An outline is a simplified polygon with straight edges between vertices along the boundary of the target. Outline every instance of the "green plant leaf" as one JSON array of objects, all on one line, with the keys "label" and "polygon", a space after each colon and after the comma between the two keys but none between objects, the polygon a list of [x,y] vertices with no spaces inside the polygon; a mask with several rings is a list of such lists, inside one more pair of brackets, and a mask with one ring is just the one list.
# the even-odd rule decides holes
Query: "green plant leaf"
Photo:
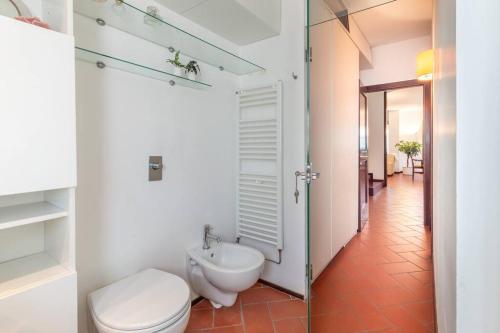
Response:
[{"label": "green plant leaf", "polygon": [[415,141],[406,141],[402,140],[394,146],[396,148],[407,156],[407,167],[408,165],[408,161],[419,154],[422,150],[423,145]]}]

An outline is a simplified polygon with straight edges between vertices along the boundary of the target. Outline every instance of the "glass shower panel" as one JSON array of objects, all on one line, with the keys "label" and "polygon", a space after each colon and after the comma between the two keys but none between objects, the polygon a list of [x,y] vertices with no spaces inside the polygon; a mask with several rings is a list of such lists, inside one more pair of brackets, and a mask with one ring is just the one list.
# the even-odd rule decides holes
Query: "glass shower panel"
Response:
[{"label": "glass shower panel", "polygon": [[328,115],[324,112],[332,92],[327,88],[328,82],[328,76],[333,74],[327,69],[333,50],[331,46],[333,41],[328,34],[329,25],[335,20],[339,20],[349,33],[349,17],[354,14],[392,3],[398,0],[306,0],[306,18],[306,107],[305,114],[306,148],[306,165],[312,165],[315,172],[321,173],[321,177],[310,184],[306,184],[306,223],[307,251],[306,255],[308,316],[307,333],[334,333],[339,332],[335,327],[335,317],[334,313],[338,313],[339,304],[329,292],[335,288],[335,283],[321,276],[321,268],[327,266],[331,256],[328,252],[331,248],[329,237],[331,237],[331,229],[326,232],[320,228],[325,213],[334,199],[330,193],[331,181],[328,168],[332,166],[325,154],[324,144],[328,141],[322,134],[326,132],[324,126],[328,126],[329,122]]}]

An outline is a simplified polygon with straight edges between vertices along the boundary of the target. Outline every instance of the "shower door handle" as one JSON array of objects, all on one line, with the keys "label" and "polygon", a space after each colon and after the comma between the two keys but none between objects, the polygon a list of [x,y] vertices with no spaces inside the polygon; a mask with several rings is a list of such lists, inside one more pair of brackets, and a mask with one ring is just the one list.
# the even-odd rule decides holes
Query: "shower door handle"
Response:
[{"label": "shower door handle", "polygon": [[305,172],[297,171],[295,173],[295,188],[294,195],[296,204],[298,204],[299,191],[298,188],[298,179],[300,176],[301,180],[305,180],[308,184],[310,184],[312,180],[316,180],[320,177],[320,173],[318,172],[313,172],[312,169],[312,164],[307,164]]},{"label": "shower door handle", "polygon": [[313,172],[312,169],[312,164],[310,163],[306,165],[306,171],[304,172],[296,171],[295,175],[297,176],[301,176],[301,179],[306,181],[309,185],[310,184],[312,180],[316,180],[320,178],[320,173],[318,172]]}]

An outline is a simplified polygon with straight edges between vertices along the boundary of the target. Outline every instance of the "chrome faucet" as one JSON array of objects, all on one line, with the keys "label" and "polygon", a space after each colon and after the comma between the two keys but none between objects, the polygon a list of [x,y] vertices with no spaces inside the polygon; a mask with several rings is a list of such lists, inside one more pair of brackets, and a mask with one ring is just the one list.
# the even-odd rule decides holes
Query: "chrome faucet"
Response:
[{"label": "chrome faucet", "polygon": [[214,235],[209,232],[214,229],[208,224],[204,226],[204,241],[203,248],[204,250],[209,249],[210,249],[210,240],[214,240],[218,243],[222,242],[222,237],[218,235]]}]

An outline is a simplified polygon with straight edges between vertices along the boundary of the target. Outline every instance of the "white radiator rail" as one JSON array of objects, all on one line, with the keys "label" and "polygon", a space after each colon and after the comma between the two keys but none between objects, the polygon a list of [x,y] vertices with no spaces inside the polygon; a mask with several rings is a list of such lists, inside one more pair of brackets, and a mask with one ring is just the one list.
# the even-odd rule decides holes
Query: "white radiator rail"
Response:
[{"label": "white radiator rail", "polygon": [[238,195],[237,222],[237,237],[243,237],[258,241],[275,246],[280,251],[283,247],[283,211],[282,146],[282,82],[277,82],[271,85],[252,89],[239,91],[238,130],[238,176],[237,189]]}]

